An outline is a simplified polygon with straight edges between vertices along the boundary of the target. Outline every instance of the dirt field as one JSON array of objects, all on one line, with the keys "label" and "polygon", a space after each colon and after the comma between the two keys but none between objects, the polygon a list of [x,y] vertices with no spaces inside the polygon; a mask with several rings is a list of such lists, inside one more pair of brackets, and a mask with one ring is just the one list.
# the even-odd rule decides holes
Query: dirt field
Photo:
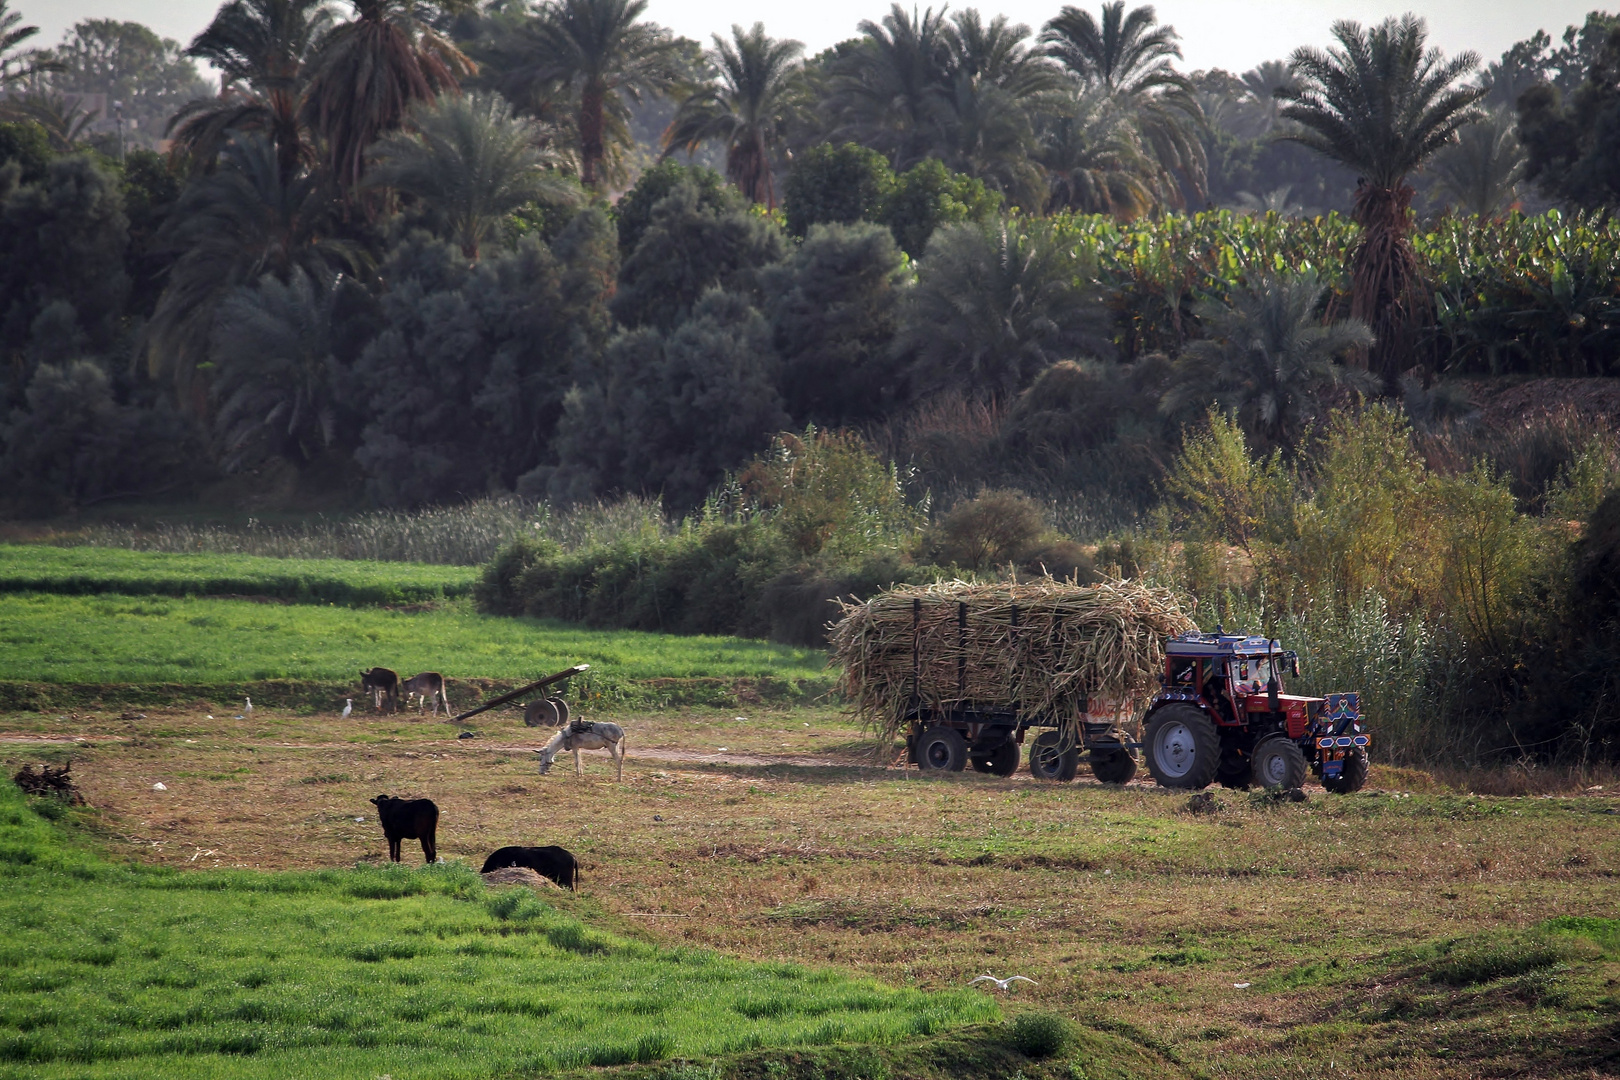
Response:
[{"label": "dirt field", "polygon": [[566,757],[541,778],[529,750],[544,741],[513,712],[476,717],[476,739],[429,720],[316,718],[259,712],[247,721],[199,707],[126,714],[0,717],[0,756],[12,762],[69,756],[113,853],[168,865],[291,868],[346,866],[387,857],[369,798],[380,793],[431,797],[441,806],[440,854],[476,863],[501,844],[564,844],[584,862],[583,889],[614,928],[740,955],[827,963],[926,989],[961,985],[980,973],[1028,975],[1007,1009],[1036,1004],[1124,1034],[1206,1075],[1611,1076],[1620,1061],[1620,962],[1603,953],[1484,983],[1438,984],[1426,964],[1456,948],[1513,947],[1527,929],[1558,916],[1615,917],[1620,900],[1620,791],[1592,791],[1578,797],[1484,799],[1426,792],[1422,775],[1374,769],[1368,793],[1278,805],[1244,792],[1217,792],[1215,813],[1193,813],[1185,796],[1141,784],[1122,789],[960,775],[936,779],[878,765],[843,717],[800,710],[741,717],[701,714],[622,717],[630,750],[623,784],[614,783],[606,754],[587,754],[583,780]]}]

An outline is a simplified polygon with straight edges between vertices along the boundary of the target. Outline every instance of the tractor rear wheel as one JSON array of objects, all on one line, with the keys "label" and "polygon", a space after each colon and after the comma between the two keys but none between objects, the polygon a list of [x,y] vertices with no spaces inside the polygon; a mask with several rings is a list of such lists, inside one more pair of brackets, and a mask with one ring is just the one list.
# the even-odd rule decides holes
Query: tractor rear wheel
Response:
[{"label": "tractor rear wheel", "polygon": [[966,743],[961,734],[952,728],[941,725],[928,727],[917,740],[916,749],[919,768],[925,772],[961,771],[966,763],[967,755]]},{"label": "tractor rear wheel", "polygon": [[1330,793],[1347,794],[1360,790],[1364,785],[1368,776],[1369,761],[1365,749],[1357,749],[1344,760],[1343,768],[1339,776],[1335,778],[1324,777],[1322,781],[1324,789]]},{"label": "tractor rear wheel", "polygon": [[1028,756],[1028,768],[1031,775],[1038,779],[1065,782],[1073,781],[1077,772],[1079,760],[1079,746],[1073,736],[1067,736],[1057,731],[1048,730],[1037,736],[1032,743]]},{"label": "tractor rear wheel", "polygon": [[1016,773],[1019,762],[1019,744],[1010,740],[987,752],[970,752],[970,761],[975,771],[1006,778]]},{"label": "tractor rear wheel", "polygon": [[1100,782],[1106,784],[1126,784],[1137,774],[1137,762],[1127,750],[1093,750],[1090,755],[1090,763],[1094,777]]},{"label": "tractor rear wheel", "polygon": [[1256,746],[1252,756],[1252,781],[1265,789],[1295,789],[1303,786],[1307,773],[1307,766],[1303,753],[1295,742],[1280,735],[1274,735],[1261,740]]},{"label": "tractor rear wheel", "polygon": [[1168,705],[1154,713],[1145,730],[1145,760],[1150,773],[1161,786],[1183,789],[1203,789],[1215,779],[1221,756],[1220,740],[1214,723],[1203,711],[1192,705],[1177,703]]}]

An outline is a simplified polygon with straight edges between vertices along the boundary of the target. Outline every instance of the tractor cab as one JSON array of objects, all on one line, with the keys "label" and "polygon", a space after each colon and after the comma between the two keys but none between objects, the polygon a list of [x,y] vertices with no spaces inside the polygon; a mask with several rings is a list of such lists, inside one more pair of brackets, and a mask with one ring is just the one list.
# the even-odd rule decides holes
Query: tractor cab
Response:
[{"label": "tractor cab", "polygon": [[[1312,697],[1284,693],[1284,674],[1299,675],[1299,655],[1266,636],[1227,633],[1218,626],[1214,633],[1189,632],[1168,640],[1162,687],[1146,717],[1149,735],[1145,742],[1150,768],[1172,786],[1198,786],[1216,779],[1228,786],[1298,786],[1307,767],[1331,790],[1357,790],[1366,776],[1366,749],[1371,740],[1360,727],[1359,696],[1354,693]],[[1154,730],[1160,733],[1162,769],[1155,769]],[[1201,748],[1205,761],[1194,768],[1192,763]],[[1219,766],[1210,764],[1218,742]],[[1200,734],[1201,723],[1210,725],[1209,737]],[[1186,778],[1175,771],[1186,759]]]}]

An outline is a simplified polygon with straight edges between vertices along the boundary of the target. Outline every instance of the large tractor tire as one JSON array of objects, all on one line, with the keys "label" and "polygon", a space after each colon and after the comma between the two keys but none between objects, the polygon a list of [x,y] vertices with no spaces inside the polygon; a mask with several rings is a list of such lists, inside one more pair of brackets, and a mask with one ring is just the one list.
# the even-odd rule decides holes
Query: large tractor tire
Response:
[{"label": "large tractor tire", "polygon": [[950,772],[961,771],[966,764],[967,752],[966,742],[961,734],[952,728],[941,725],[928,727],[918,738],[916,744],[916,751],[919,768],[925,772]]},{"label": "large tractor tire", "polygon": [[1146,764],[1155,781],[1162,786],[1181,789],[1203,789],[1215,779],[1221,757],[1220,739],[1214,723],[1203,711],[1192,705],[1176,703],[1168,705],[1154,713],[1146,726],[1144,744]]},{"label": "large tractor tire", "polygon": [[1040,734],[1033,740],[1028,756],[1028,768],[1031,775],[1038,779],[1069,783],[1075,778],[1078,768],[1080,751],[1077,743],[1072,736],[1066,736],[1059,732],[1048,730]]},{"label": "large tractor tire", "polygon": [[1262,788],[1291,790],[1301,788],[1305,781],[1308,769],[1303,753],[1295,742],[1279,734],[1262,739],[1256,746],[1252,756],[1252,782]]},{"label": "large tractor tire", "polygon": [[1360,790],[1364,785],[1368,776],[1369,761],[1365,749],[1357,749],[1344,762],[1344,766],[1339,776],[1335,778],[1324,777],[1322,783],[1327,792],[1339,794],[1348,794]]},{"label": "large tractor tire", "polygon": [[1011,777],[1017,770],[1019,762],[1019,748],[1017,743],[1010,740],[1000,746],[986,753],[970,752],[970,762],[975,771],[1001,777]]},{"label": "large tractor tire", "polygon": [[1090,764],[1094,777],[1100,782],[1106,784],[1127,784],[1137,773],[1137,762],[1127,750],[1093,750],[1090,755]]}]

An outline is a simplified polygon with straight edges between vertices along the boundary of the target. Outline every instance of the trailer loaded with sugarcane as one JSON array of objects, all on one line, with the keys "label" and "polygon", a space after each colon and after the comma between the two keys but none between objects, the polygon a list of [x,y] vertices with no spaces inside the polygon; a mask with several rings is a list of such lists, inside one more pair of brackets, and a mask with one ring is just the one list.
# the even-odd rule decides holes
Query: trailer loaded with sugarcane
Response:
[{"label": "trailer loaded with sugarcane", "polygon": [[1049,580],[988,584],[953,582],[891,588],[864,602],[847,603],[830,639],[842,668],[841,688],[869,729],[884,740],[905,739],[908,762],[925,771],[974,770],[1006,777],[1016,772],[1026,743],[1029,773],[1042,780],[1071,781],[1083,760],[1100,782],[1121,784],[1136,776],[1139,756],[1156,782],[1169,788],[1196,789],[1218,782],[1229,787],[1298,788],[1312,772],[1332,793],[1356,791],[1366,782],[1370,737],[1362,728],[1357,693],[1310,697],[1283,693],[1283,676],[1299,674],[1298,655],[1267,636],[1199,632],[1170,591],[1127,580],[1079,585]]}]

